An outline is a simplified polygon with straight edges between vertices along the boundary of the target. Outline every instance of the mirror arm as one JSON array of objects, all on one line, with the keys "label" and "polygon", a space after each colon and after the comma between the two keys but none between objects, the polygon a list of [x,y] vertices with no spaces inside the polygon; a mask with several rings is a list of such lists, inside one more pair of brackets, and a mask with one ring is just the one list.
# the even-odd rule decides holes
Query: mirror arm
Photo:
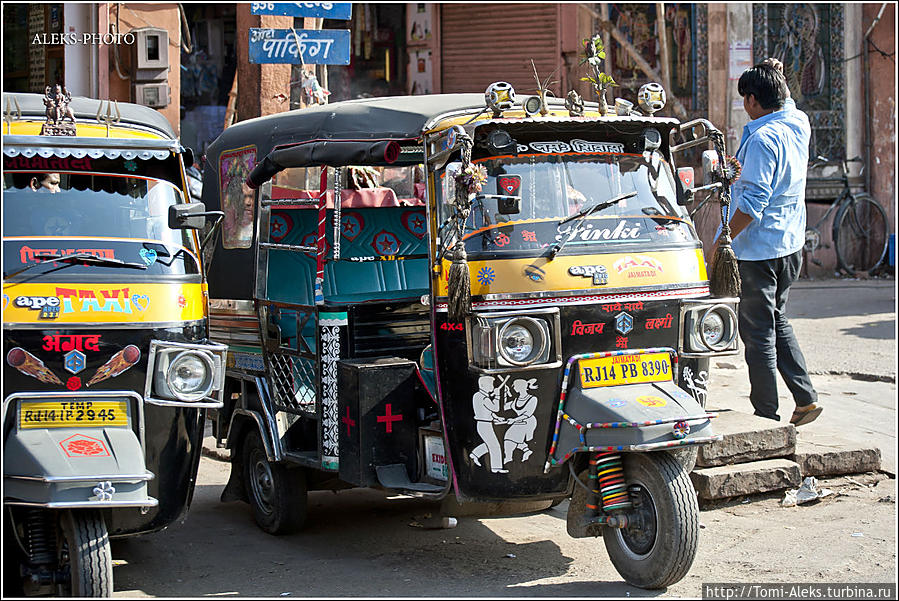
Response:
[{"label": "mirror arm", "polygon": [[202,249],[206,247],[210,240],[217,231],[223,220],[224,213],[220,211],[211,211],[203,213],[203,215],[211,215],[215,217],[213,224],[209,231],[203,238],[200,244],[200,248]]}]

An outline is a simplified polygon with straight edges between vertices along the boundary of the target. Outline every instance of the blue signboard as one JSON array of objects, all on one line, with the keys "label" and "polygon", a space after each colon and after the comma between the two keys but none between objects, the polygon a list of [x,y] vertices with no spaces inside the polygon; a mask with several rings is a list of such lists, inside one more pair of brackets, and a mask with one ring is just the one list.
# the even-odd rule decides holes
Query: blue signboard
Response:
[{"label": "blue signboard", "polygon": [[249,28],[249,62],[256,64],[264,63],[319,64],[348,65],[350,61],[350,31],[341,29],[328,29],[324,30]]},{"label": "blue signboard", "polygon": [[265,15],[322,18],[344,20],[352,19],[352,3],[298,3],[276,2],[253,2],[250,7],[253,15]]}]

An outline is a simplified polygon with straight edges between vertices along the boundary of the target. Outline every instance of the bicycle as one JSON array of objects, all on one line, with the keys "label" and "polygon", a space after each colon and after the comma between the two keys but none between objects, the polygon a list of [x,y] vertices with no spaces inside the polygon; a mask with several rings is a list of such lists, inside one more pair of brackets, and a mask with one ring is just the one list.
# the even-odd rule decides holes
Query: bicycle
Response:
[{"label": "bicycle", "polygon": [[881,264],[886,254],[888,240],[888,224],[885,210],[876,200],[866,193],[853,193],[850,188],[848,162],[863,162],[860,157],[842,160],[831,160],[821,155],[809,163],[809,169],[831,165],[840,165],[842,174],[838,177],[825,177],[818,181],[841,182],[843,189],[818,222],[806,228],[806,238],[804,250],[814,264],[821,265],[821,261],[811,256],[822,246],[820,226],[836,211],[832,227],[832,237],[838,263],[838,269],[843,269],[850,276],[862,273],[870,274]]}]

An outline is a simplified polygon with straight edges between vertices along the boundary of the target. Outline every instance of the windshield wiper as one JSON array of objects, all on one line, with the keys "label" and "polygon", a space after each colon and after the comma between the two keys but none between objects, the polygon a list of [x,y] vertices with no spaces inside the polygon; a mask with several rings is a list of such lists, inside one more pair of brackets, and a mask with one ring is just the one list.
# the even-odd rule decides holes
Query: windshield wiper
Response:
[{"label": "windshield wiper", "polygon": [[[564,218],[558,222],[558,225],[562,225],[568,222],[576,219],[580,220],[588,216],[596,211],[605,209],[614,205],[624,200],[637,195],[637,191],[632,191],[615,197],[607,201],[596,203],[582,209],[576,213]],[[553,245],[550,249],[548,259],[552,260],[565,244],[573,238],[577,231],[577,227],[572,226],[569,231],[567,237]]]},{"label": "windshield wiper", "polygon": [[114,259],[102,257],[87,253],[76,253],[64,255],[49,253],[47,254],[35,254],[34,258],[40,261],[33,263],[9,275],[4,275],[4,277],[13,277],[35,267],[46,263],[61,262],[71,265],[76,264],[96,265],[107,267],[116,267],[146,270],[147,266],[140,263],[133,263],[125,262],[119,259]]},{"label": "windshield wiper", "polygon": [[664,226],[680,222],[681,220],[675,217],[662,214],[659,210],[654,207],[643,207],[642,212],[657,223]]}]

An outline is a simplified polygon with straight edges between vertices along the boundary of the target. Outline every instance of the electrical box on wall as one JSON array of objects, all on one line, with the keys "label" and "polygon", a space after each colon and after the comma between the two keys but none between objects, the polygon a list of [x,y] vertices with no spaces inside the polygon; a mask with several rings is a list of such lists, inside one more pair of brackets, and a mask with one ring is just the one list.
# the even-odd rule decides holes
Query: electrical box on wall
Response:
[{"label": "electrical box on wall", "polygon": [[166,81],[169,69],[168,44],[168,33],[165,29],[148,27],[130,30],[135,37],[135,41],[133,45],[133,59],[132,63],[134,70],[133,80],[138,81]]},{"label": "electrical box on wall", "polygon": [[164,108],[170,104],[170,89],[167,83],[138,83],[133,86],[135,102],[139,104],[154,108]]}]

